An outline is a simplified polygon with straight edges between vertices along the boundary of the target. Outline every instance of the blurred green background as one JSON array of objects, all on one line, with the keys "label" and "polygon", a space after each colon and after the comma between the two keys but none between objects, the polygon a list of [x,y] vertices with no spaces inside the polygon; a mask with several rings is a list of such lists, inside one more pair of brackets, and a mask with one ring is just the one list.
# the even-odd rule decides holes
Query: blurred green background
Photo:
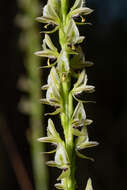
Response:
[{"label": "blurred green background", "polygon": [[[89,84],[94,84],[96,87],[96,92],[90,97],[97,101],[96,105],[86,105],[87,116],[95,121],[89,129],[90,139],[96,140],[101,143],[97,148],[91,149],[86,153],[95,158],[95,163],[91,163],[90,161],[77,159],[77,176],[79,189],[84,189],[87,177],[91,177],[93,181],[94,190],[118,190],[126,188],[127,152],[127,79],[127,0],[87,0],[87,5],[91,8],[95,10],[87,19],[88,21],[92,22],[93,26],[80,27],[80,32],[86,36],[86,41],[82,44],[87,60],[93,61],[95,63],[94,67],[88,69]],[[24,65],[24,61],[25,55],[19,42],[24,29],[16,25],[16,17],[21,13],[23,14],[16,0],[11,1],[3,0],[0,4],[0,26],[1,60],[0,79],[1,83],[0,94],[0,149],[0,189],[5,190],[22,190],[22,185],[27,183],[28,187],[26,190],[35,189],[30,151],[29,116],[20,112],[18,107],[20,101],[23,96],[27,96],[28,95],[19,89],[18,82],[22,75],[26,75],[26,69]],[[54,185],[58,171],[54,169],[49,169],[50,177],[49,189],[55,189]],[[47,1],[40,1],[39,3],[40,16],[42,11],[42,5]],[[45,118],[43,122],[44,131],[47,124],[47,118]],[[21,161],[25,170],[25,175],[20,164]],[[40,44],[44,35],[40,35],[37,31],[37,35],[41,37]],[[18,166],[19,179],[18,180],[16,167]],[[11,147],[10,138],[13,138],[13,145]],[[45,71],[42,77],[46,81]],[[19,157],[15,154],[15,150],[17,150]],[[40,31],[42,27],[38,24],[39,29]],[[52,108],[48,107],[47,106],[46,111]],[[48,159],[47,155],[45,159]]]}]

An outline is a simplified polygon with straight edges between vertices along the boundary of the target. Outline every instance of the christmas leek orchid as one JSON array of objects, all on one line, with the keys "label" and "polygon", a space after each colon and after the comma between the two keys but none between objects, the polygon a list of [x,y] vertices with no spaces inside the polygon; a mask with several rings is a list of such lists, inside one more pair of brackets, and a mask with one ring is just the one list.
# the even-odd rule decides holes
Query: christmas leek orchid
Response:
[{"label": "christmas leek orchid", "polygon": [[[55,184],[56,189],[72,190],[76,190],[75,171],[75,157],[76,155],[83,158],[94,160],[80,153],[80,150],[96,146],[98,142],[89,140],[87,126],[91,124],[93,120],[87,119],[86,113],[83,104],[91,101],[85,101],[79,100],[76,96],[83,93],[91,93],[95,90],[94,86],[87,84],[88,78],[86,72],[86,67],[92,66],[93,64],[85,59],[80,43],[82,43],[85,37],[80,35],[77,24],[86,24],[84,16],[90,14],[93,10],[85,6],[84,0],[76,0],[71,8],[69,8],[69,0],[48,0],[47,4],[43,7],[43,16],[37,18],[37,21],[46,24],[44,27],[47,31],[43,31],[45,35],[42,46],[42,50],[35,53],[38,56],[47,58],[47,65],[41,67],[46,68],[51,68],[50,72],[48,77],[47,84],[42,86],[41,89],[46,91],[46,98],[42,98],[41,101],[42,103],[50,105],[54,107],[55,111],[51,113],[47,113],[46,115],[54,115],[59,114],[64,134],[64,140],[62,139],[57,131],[53,122],[50,118],[48,121],[47,136],[41,138],[37,141],[54,144],[56,148],[48,153],[55,153],[53,161],[48,161],[47,164],[48,166],[55,167],[61,169],[61,173],[57,180],[59,183]],[[53,43],[48,33],[52,33],[57,31],[57,29],[59,34],[58,38],[61,49],[59,50]],[[92,184],[90,178],[87,183],[86,190],[92,190]],[[51,24],[54,28],[50,32],[47,28]],[[77,23],[75,20],[76,17],[79,17],[81,21]],[[72,85],[72,79],[76,82]],[[50,60],[55,60],[52,64]]]}]

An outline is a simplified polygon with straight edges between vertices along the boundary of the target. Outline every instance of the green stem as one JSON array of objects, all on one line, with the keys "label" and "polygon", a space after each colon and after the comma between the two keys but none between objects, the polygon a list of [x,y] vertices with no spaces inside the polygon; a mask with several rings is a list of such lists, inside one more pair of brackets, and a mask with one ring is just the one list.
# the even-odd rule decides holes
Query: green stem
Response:
[{"label": "green stem", "polygon": [[[62,87],[63,93],[63,99],[62,104],[63,112],[61,115],[61,122],[64,130],[65,140],[66,149],[68,154],[71,166],[70,167],[70,172],[71,172],[69,177],[65,179],[66,187],[67,189],[65,190],[75,190],[75,161],[74,150],[74,146],[72,130],[71,119],[73,111],[73,98],[71,93],[70,90],[71,79],[69,73],[67,73],[67,74],[65,77],[61,76]],[[62,50],[63,51],[64,51],[66,58],[66,59],[69,63],[69,56],[67,51],[66,50],[67,44],[67,40],[65,28],[66,24],[67,6],[68,2],[67,0],[63,0],[62,3],[61,9],[62,13],[62,19],[61,26],[59,30],[59,38]]]},{"label": "green stem", "polygon": [[71,172],[70,176],[66,179],[67,190],[74,190],[75,188],[75,172],[74,174],[75,168],[75,161],[74,150],[74,146],[72,130],[71,119],[73,111],[73,100],[72,95],[73,94],[69,93],[69,89],[68,87],[67,89],[68,85],[66,80],[65,82],[63,82],[64,101],[63,102],[63,110],[64,110],[62,114],[61,115],[61,121],[63,125],[65,137],[65,141],[66,149],[68,153],[69,158],[71,166]]}]

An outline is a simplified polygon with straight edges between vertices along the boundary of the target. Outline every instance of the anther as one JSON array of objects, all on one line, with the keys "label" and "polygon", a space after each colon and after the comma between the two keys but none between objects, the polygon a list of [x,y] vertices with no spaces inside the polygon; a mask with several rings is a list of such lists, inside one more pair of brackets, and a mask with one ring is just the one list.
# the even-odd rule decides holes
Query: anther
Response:
[{"label": "anther", "polygon": [[80,15],[81,19],[81,22],[85,22],[85,18],[81,16]]},{"label": "anther", "polygon": [[49,57],[47,62],[48,66],[50,66],[50,61]]},{"label": "anther", "polygon": [[72,50],[75,50],[76,49],[74,45],[72,45]]},{"label": "anther", "polygon": [[43,27],[47,29],[47,27],[51,24],[47,24]]}]

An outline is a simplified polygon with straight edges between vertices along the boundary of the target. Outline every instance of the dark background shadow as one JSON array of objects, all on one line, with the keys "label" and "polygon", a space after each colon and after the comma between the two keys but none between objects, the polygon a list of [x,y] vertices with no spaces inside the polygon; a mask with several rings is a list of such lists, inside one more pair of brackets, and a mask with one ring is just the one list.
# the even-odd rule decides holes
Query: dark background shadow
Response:
[{"label": "dark background shadow", "polygon": [[[81,29],[81,33],[85,33],[86,41],[83,45],[87,60],[92,60],[95,64],[93,68],[88,69],[89,83],[96,85],[96,92],[93,96],[97,103],[96,105],[88,105],[86,108],[89,117],[93,118],[94,122],[92,126],[89,129],[90,138],[99,141],[101,145],[87,152],[95,158],[95,163],[78,159],[77,164],[78,171],[77,172],[78,183],[80,187],[85,188],[84,184],[89,176],[92,177],[94,189],[102,190],[116,190],[125,189],[126,185],[126,174],[127,166],[126,162],[127,158],[127,127],[126,129],[127,121],[127,40],[127,0],[105,0],[101,1],[97,0],[88,0],[88,6],[96,11],[87,19],[93,23],[93,27],[85,27]],[[29,144],[27,143],[26,134],[28,127],[28,117],[20,113],[17,106],[23,94],[17,87],[17,83],[20,76],[26,72],[23,63],[23,57],[18,43],[21,30],[15,25],[14,19],[19,12],[17,1],[13,1],[2,1],[0,7],[0,24],[0,37],[1,47],[0,51],[1,59],[0,79],[1,83],[0,90],[0,112],[4,117],[14,139],[19,152],[29,175],[32,181],[32,173],[29,150]],[[18,184],[4,144],[1,137],[0,140],[0,189],[6,190],[11,189],[16,190],[20,189]],[[52,177],[51,184],[51,190],[56,180]],[[52,176],[55,171],[51,169]]]}]

